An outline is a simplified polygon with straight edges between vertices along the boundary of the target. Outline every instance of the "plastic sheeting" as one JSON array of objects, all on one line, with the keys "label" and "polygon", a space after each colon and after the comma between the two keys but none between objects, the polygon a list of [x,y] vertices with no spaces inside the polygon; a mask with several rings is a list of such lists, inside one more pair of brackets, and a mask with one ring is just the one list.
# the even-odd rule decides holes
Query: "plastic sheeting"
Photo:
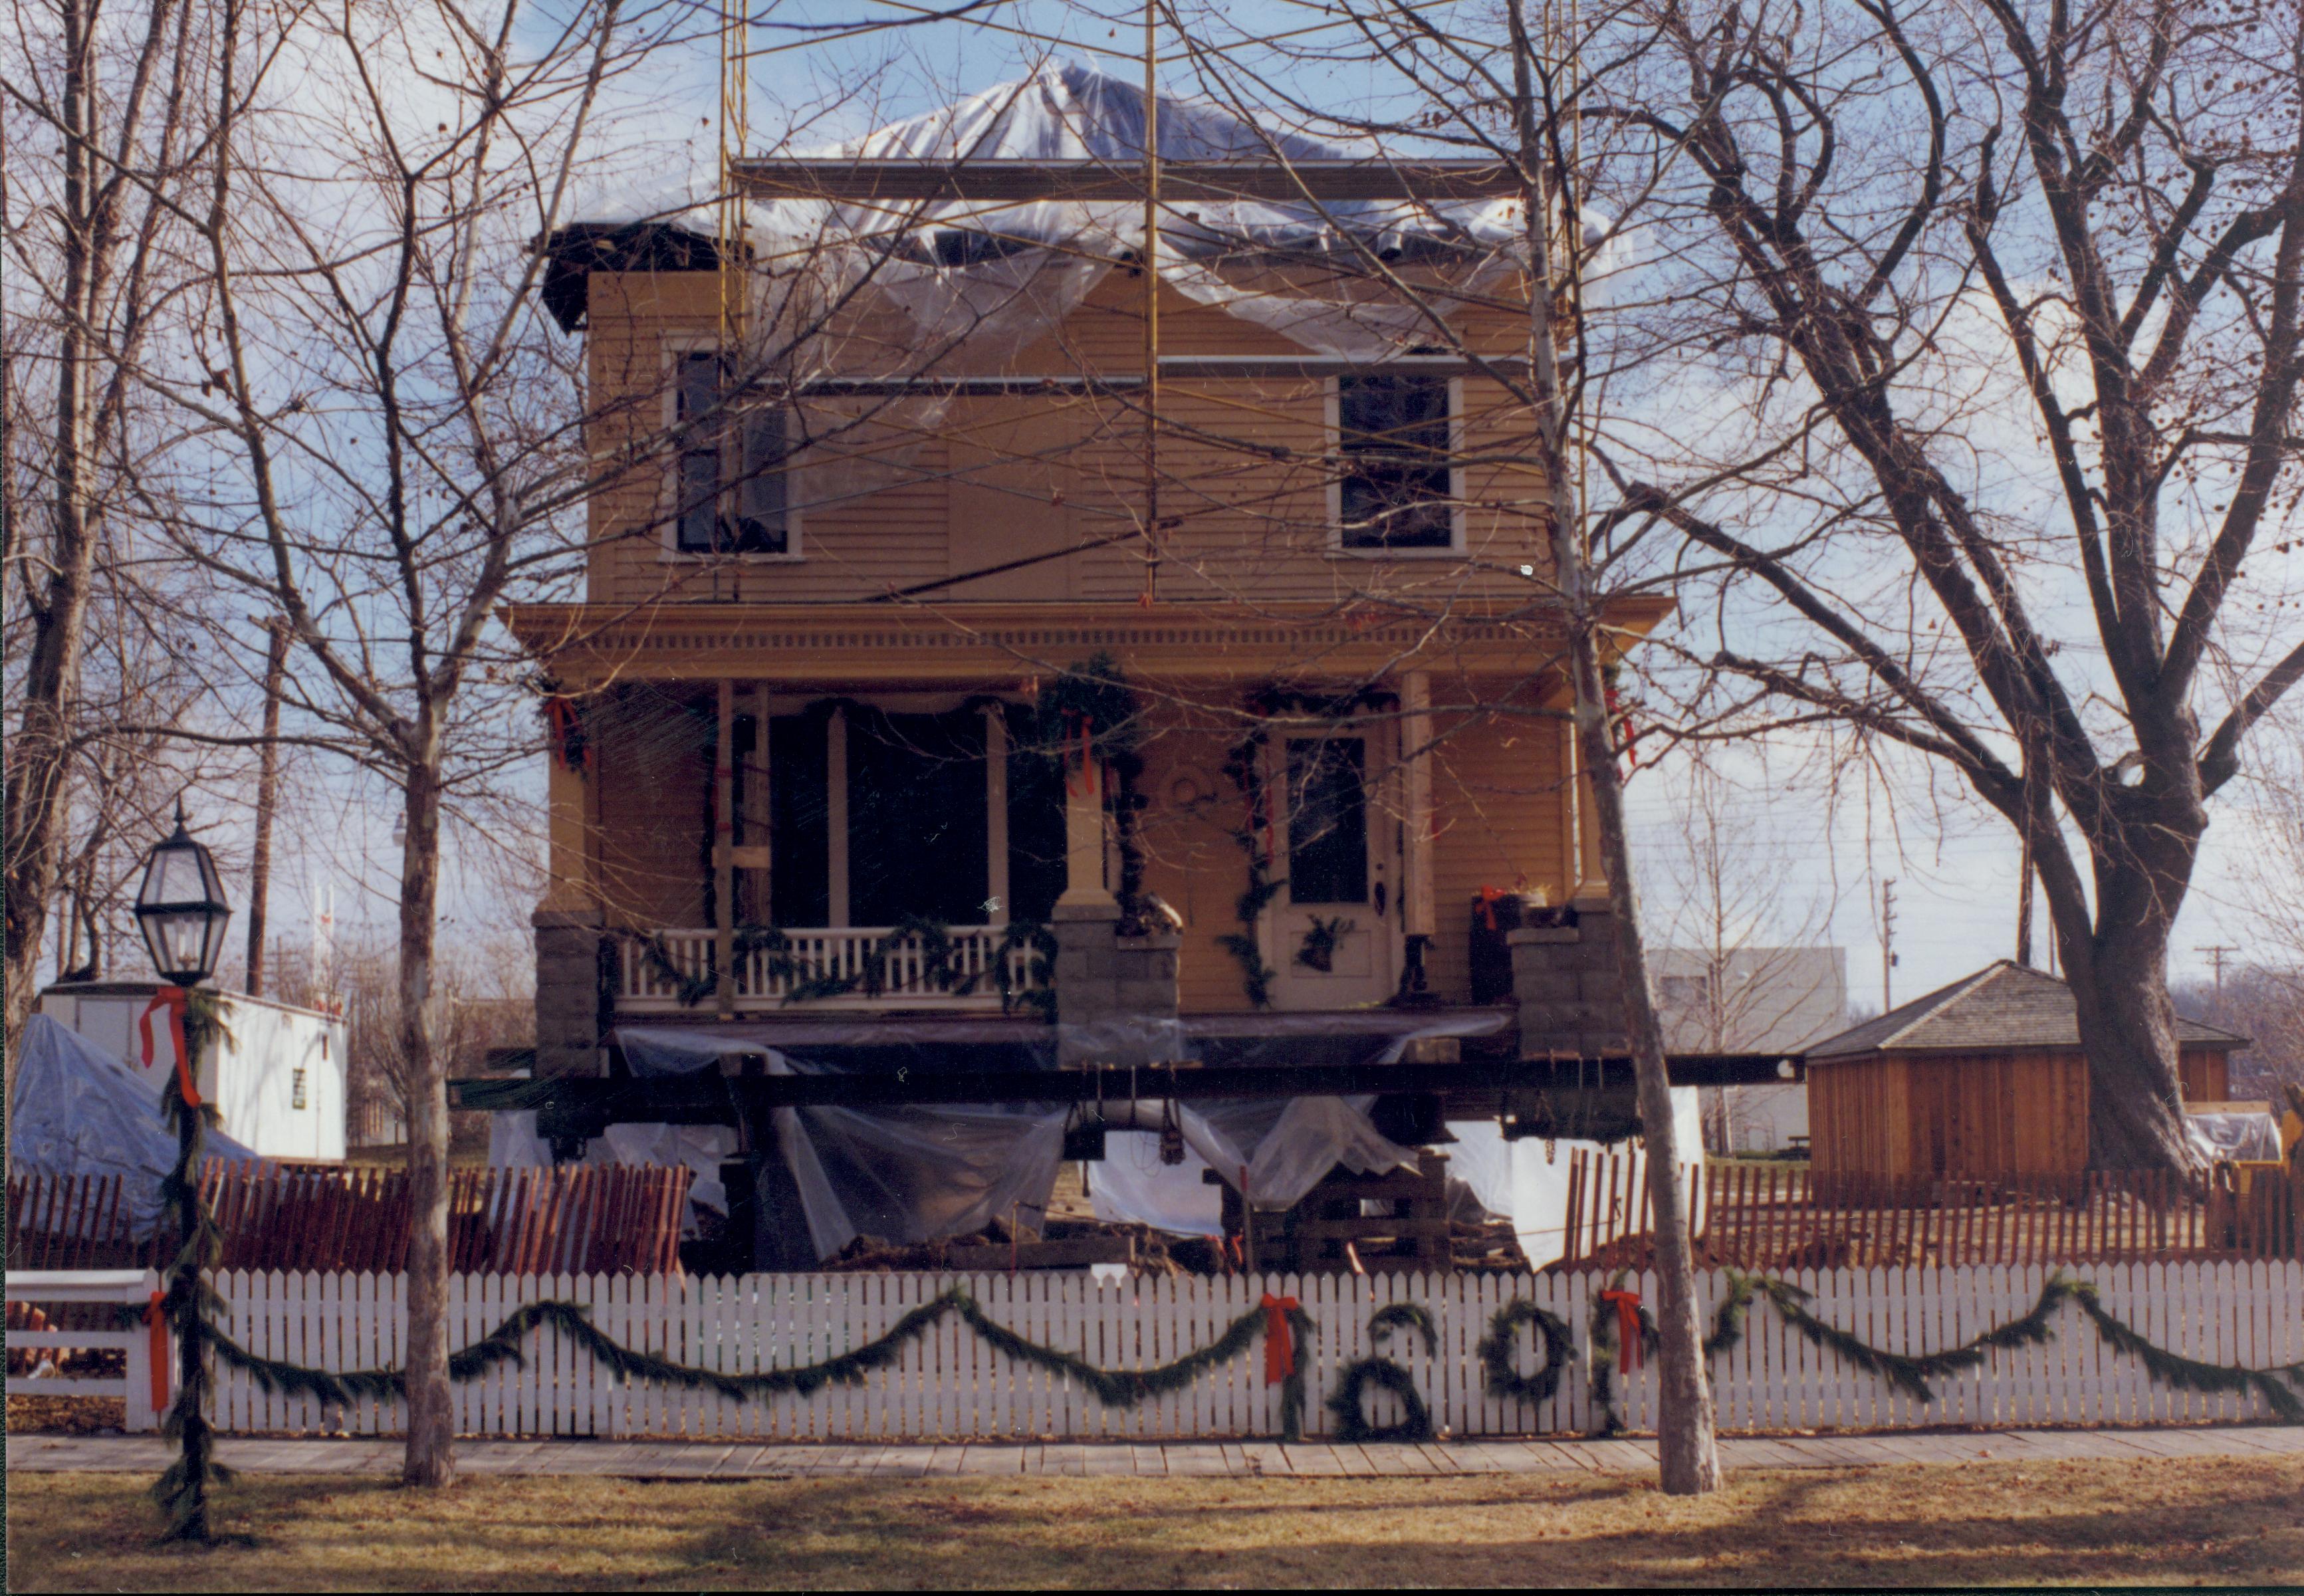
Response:
[{"label": "plastic sheeting", "polygon": [[[1605,1152],[1612,1150],[1597,1142],[1560,1140],[1552,1143],[1552,1155],[1547,1159],[1544,1139],[1530,1137],[1507,1142],[1495,1121],[1450,1122],[1449,1129],[1459,1140],[1445,1150],[1451,1156],[1451,1176],[1465,1181],[1482,1207],[1512,1222],[1515,1235],[1531,1267],[1539,1269],[1565,1254],[1568,1182],[1573,1151]],[[1690,1163],[1702,1160],[1700,1088],[1673,1088],[1675,1138]]]},{"label": "plastic sheeting", "polygon": [[[911,1245],[980,1230],[995,1218],[1013,1218],[1036,1229],[1042,1224],[1062,1150],[1064,1109],[1020,1107],[911,1107],[866,1111],[829,1106],[775,1110],[779,1144],[797,1186],[813,1244],[820,1258],[835,1254],[860,1235]],[[761,1048],[758,1043],[672,1029],[623,1028],[617,1036],[636,1076],[682,1074],[715,1067],[735,1054],[765,1052],[772,1074],[823,1073],[839,1066],[808,1053]]]},{"label": "plastic sheeting", "polygon": [[[750,202],[745,222],[754,253],[755,327],[775,340],[869,283],[872,293],[909,321],[911,336],[883,341],[888,375],[916,369],[923,359],[946,370],[993,369],[1051,329],[1143,242],[1143,206],[1131,201],[948,202],[902,207],[792,199]],[[1410,251],[1447,253],[1460,293],[1514,266],[1520,201],[1505,199],[1419,205],[1396,200],[1338,202],[1190,201],[1162,215],[1157,270],[1169,287],[1327,357],[1378,361],[1430,341],[1429,310],[1374,285],[1375,274],[1347,264],[1363,246],[1391,260]],[[1092,161],[1122,171],[1142,165],[1146,119],[1141,89],[1076,63],[1051,63],[1034,72],[817,154],[833,159]],[[1260,128],[1209,102],[1162,98],[1158,150],[1165,160],[1331,161],[1355,153],[1300,135]],[[875,367],[874,351],[856,341],[803,352],[798,363],[860,376]],[[1339,268],[1317,269],[1332,252]]]},{"label": "plastic sheeting", "polygon": [[2278,1119],[2268,1112],[2222,1112],[2187,1114],[2186,1122],[2196,1150],[2208,1160],[2280,1160],[2283,1155]]},{"label": "plastic sheeting", "polygon": [[[159,1100],[121,1058],[43,1014],[29,1018],[19,1048],[19,1076],[8,1123],[12,1174],[123,1176],[132,1235],[140,1241],[152,1236],[162,1215],[158,1184],[177,1161],[177,1137],[160,1116]],[[210,1130],[204,1140],[207,1156],[228,1162],[251,1162],[257,1156],[220,1131]]]},{"label": "plastic sheeting", "polygon": [[1139,1223],[1174,1235],[1219,1236],[1222,1233],[1222,1188],[1205,1179],[1210,1165],[1187,1144],[1182,1162],[1171,1166],[1160,1161],[1156,1131],[1107,1131],[1104,1159],[1093,1165],[1088,1178],[1088,1197],[1095,1217],[1107,1222]]},{"label": "plastic sheeting", "polygon": [[[609,1125],[606,1135],[590,1141],[580,1163],[593,1167],[688,1167],[694,1176],[689,1189],[690,1202],[724,1215],[729,1210],[721,1165],[735,1152],[736,1138],[733,1128],[717,1125],[675,1125],[659,1123],[619,1123]],[[494,1167],[549,1167],[555,1163],[548,1142],[538,1134],[536,1110],[499,1110],[492,1116],[488,1162]],[[696,1235],[697,1225],[692,1210],[682,1215],[682,1236]]]},{"label": "plastic sheeting", "polygon": [[[1355,1173],[1381,1173],[1418,1165],[1417,1150],[1393,1143],[1377,1131],[1366,1112],[1375,1099],[1307,1096],[1290,1099],[1182,1104],[1177,1116],[1187,1155],[1182,1165],[1158,1165],[1157,1176],[1142,1160],[1143,1143],[1149,1142],[1156,1166],[1156,1132],[1107,1132],[1106,1158],[1089,1176],[1090,1202],[1099,1218],[1141,1223],[1177,1234],[1216,1235],[1220,1229],[1221,1192],[1203,1180],[1202,1172],[1213,1168],[1224,1183],[1244,1192],[1258,1210],[1280,1211],[1293,1207],[1337,1165]],[[1112,1106],[1131,1124],[1157,1125],[1161,1107],[1156,1101]],[[1192,1197],[1188,1184],[1207,1193],[1203,1200]],[[1114,1150],[1122,1136],[1131,1139],[1121,1152]]]}]

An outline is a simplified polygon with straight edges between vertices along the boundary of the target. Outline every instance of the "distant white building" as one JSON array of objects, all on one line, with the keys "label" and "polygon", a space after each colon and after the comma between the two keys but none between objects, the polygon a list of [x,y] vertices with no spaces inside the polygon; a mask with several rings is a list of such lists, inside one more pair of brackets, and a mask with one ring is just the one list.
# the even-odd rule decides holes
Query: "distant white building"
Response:
[{"label": "distant white building", "polygon": [[[345,1157],[347,1031],[343,1018],[264,998],[226,991],[224,1030],[209,1042],[196,1063],[198,1090],[221,1113],[224,1133],[260,1158],[338,1163]],[[156,1050],[155,1066],[144,1065],[139,1020],[159,989],[152,981],[60,983],[43,991],[38,1010],[128,1064],[132,1076],[157,1100],[174,1051],[164,1046]]]},{"label": "distant white building", "polygon": [[[1798,1051],[1845,1028],[1846,955],[1837,947],[1745,947],[1722,950],[1668,947],[1651,951],[1649,961],[1667,1050],[1676,1053]],[[1784,1151],[1809,1133],[1804,1083],[1707,1089],[1704,1109],[1706,1147],[1712,1153]]]}]

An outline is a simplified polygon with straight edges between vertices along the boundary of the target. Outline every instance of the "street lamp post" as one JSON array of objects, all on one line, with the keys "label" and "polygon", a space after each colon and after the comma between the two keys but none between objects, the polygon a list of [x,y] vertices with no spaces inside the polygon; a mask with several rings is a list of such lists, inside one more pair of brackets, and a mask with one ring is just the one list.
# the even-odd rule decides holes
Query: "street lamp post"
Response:
[{"label": "street lamp post", "polygon": [[214,1263],[214,1235],[200,1212],[198,1184],[205,1119],[197,1083],[196,1037],[205,1025],[187,1034],[191,991],[213,976],[231,913],[211,852],[189,835],[180,799],[174,832],[150,852],[134,911],[153,965],[165,983],[145,1013],[146,1061],[149,1064],[150,1019],[162,1013],[176,1052],[176,1070],[163,1089],[163,1104],[174,1118],[179,1143],[178,1163],[161,1186],[164,1201],[175,1211],[180,1244],[165,1290],[152,1310],[169,1323],[176,1344],[177,1390],[171,1417],[182,1450],[179,1464],[164,1477],[160,1490],[171,1520],[165,1537],[208,1544],[212,1539],[206,1509],[214,1437],[206,1417],[205,1323],[200,1304],[200,1275]]},{"label": "street lamp post", "polygon": [[133,910],[154,967],[164,981],[179,988],[193,988],[213,975],[231,913],[211,852],[190,835],[179,801],[174,833],[152,850]]}]

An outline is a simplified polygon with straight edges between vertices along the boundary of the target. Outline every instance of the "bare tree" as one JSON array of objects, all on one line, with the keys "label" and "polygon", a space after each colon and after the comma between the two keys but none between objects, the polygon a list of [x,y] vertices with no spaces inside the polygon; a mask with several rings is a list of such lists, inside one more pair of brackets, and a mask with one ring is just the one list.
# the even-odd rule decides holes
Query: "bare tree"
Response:
[{"label": "bare tree", "polygon": [[[7,315],[5,503],[0,509],[0,587],[7,617],[6,677],[14,717],[8,738],[4,803],[5,1041],[12,1092],[19,1033],[34,998],[65,855],[73,764],[89,724],[80,694],[91,610],[98,603],[98,571],[123,505],[123,471],[152,442],[135,370],[157,329],[174,325],[186,235],[180,202],[206,164],[205,21],[190,0],[153,0],[126,15],[104,14],[95,0],[48,0],[13,10],[0,72],[4,83]],[[83,839],[75,885],[89,887],[94,860]]]},{"label": "bare tree", "polygon": [[[615,0],[555,13],[441,0],[294,16],[223,0],[217,113],[229,126],[199,219],[208,275],[188,380],[153,376],[174,403],[206,425],[235,491],[174,528],[184,555],[284,618],[300,661],[287,684],[287,712],[397,790],[402,819],[397,889],[397,1053],[406,1071],[411,1196],[406,1480],[436,1487],[453,1478],[445,1318],[448,1119],[435,990],[444,817],[459,796],[481,790],[535,742],[533,721],[511,707],[520,683],[492,630],[492,613],[516,581],[546,582],[582,543],[570,525],[588,480],[578,376],[554,348],[535,297],[544,264],[531,242],[556,226],[594,149],[591,126],[607,83],[650,42]],[[260,101],[250,89],[255,65],[284,51],[300,62],[294,98]]]},{"label": "bare tree", "polygon": [[[1673,796],[1673,819],[1663,836],[1643,850],[1643,896],[1651,904],[1657,996],[1669,1048],[1675,1052],[1796,1050],[1844,1026],[1844,987],[1837,949],[1819,946],[1830,922],[1830,903],[1820,892],[1801,892],[1787,879],[1784,837],[1742,804],[1759,801],[1698,751],[1664,777]],[[1730,1152],[1751,1100],[1804,1090],[1790,1085],[1706,1090],[1705,1135],[1710,1150]]]},{"label": "bare tree", "polygon": [[[1326,268],[1422,310],[1419,336],[1503,386],[1526,419],[1512,452],[1548,535],[1548,565],[1521,568],[1543,596],[1533,607],[1558,633],[1557,651],[1530,662],[1529,681],[1564,676],[1579,771],[1588,790],[1614,930],[1623,1012],[1647,1152],[1661,1297],[1660,1472],[1664,1490],[1679,1495],[1711,1491],[1720,1483],[1713,1407],[1700,1341],[1690,1235],[1660,1025],[1653,999],[1624,808],[1628,732],[1614,682],[1628,642],[1620,601],[1645,586],[1623,556],[1620,513],[1587,498],[1583,457],[1595,435],[1599,398],[1585,291],[1590,250],[1606,233],[1590,226],[1591,175],[1600,151],[1584,149],[1577,132],[1596,88],[1585,48],[1614,14],[1603,6],[1591,17],[1511,0],[1483,19],[1447,18],[1397,0],[1346,0],[1312,44],[1248,33],[1237,21],[1210,13],[1184,32],[1203,78],[1241,109],[1375,141],[1394,157],[1422,149],[1490,159],[1517,177],[1520,222],[1514,289],[1472,295],[1476,303],[1511,303],[1526,318],[1520,347],[1504,359],[1465,337],[1441,303],[1449,284],[1420,280],[1361,231]],[[1319,95],[1305,79],[1336,55],[1338,43],[1379,64],[1386,83],[1351,106]],[[1451,600],[1393,577],[1380,596],[1385,604],[1445,615]]]},{"label": "bare tree", "polygon": [[1652,270],[1674,296],[1651,369],[1705,400],[1615,465],[1625,515],[1685,538],[1691,573],[1718,584],[1714,646],[1690,652],[1723,695],[1754,692],[1776,714],[1940,760],[2022,837],[2043,891],[2091,1070],[2091,1155],[2100,1166],[2189,1168],[2164,961],[2215,794],[2235,776],[2249,731],[2304,674],[2304,646],[2270,624],[2294,589],[2275,558],[2298,493],[2299,298],[2304,277],[2304,21],[2290,3],[2207,10],[2160,0],[2091,8],[1998,0],[1925,11],[1865,0],[1851,7],[1649,5],[1626,15],[1631,37],[1656,46],[1590,112],[1653,136],[1624,158],[1661,179],[1647,213]]}]

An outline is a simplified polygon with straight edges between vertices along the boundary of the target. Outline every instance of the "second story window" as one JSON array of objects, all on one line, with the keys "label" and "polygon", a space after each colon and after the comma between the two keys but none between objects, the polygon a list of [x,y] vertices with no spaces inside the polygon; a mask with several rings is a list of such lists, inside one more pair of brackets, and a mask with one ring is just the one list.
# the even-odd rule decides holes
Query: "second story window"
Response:
[{"label": "second story window", "polygon": [[675,547],[683,553],[782,555],[792,552],[785,474],[791,448],[788,411],[777,406],[747,404],[726,392],[721,359],[712,352],[691,352],[678,356],[675,393],[682,442],[676,483]]},{"label": "second story window", "polygon": [[1454,509],[1452,486],[1451,383],[1447,378],[1419,375],[1344,376],[1337,380],[1337,413],[1341,475],[1339,543],[1345,549],[1449,549],[1454,546]]}]

